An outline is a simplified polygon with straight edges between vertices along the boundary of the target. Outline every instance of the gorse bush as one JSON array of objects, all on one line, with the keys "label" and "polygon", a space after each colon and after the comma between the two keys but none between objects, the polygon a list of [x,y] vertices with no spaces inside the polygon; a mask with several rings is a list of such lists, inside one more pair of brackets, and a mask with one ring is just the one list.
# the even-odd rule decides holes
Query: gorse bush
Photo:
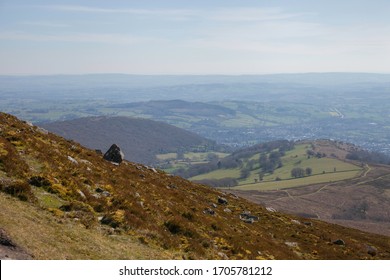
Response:
[{"label": "gorse bush", "polygon": [[0,189],[4,192],[18,198],[23,201],[28,201],[33,202],[37,201],[32,191],[31,187],[27,182],[20,180],[16,181],[15,181],[8,184],[4,184],[4,183],[0,185]]}]

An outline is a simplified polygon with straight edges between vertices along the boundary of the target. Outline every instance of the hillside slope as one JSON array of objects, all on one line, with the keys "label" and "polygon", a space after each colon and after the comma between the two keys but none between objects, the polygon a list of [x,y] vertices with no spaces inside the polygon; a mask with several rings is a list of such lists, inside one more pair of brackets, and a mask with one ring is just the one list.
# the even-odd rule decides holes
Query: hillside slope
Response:
[{"label": "hillside slope", "polygon": [[179,150],[202,149],[215,146],[214,142],[201,137],[195,134],[168,124],[145,119],[122,117],[87,117],[72,120],[55,122],[41,125],[44,128],[65,138],[74,140],[90,148],[105,151],[114,143],[120,146],[128,160],[141,163],[148,164],[154,163],[156,159],[155,155],[161,153],[177,152]]},{"label": "hillside slope", "polygon": [[77,144],[20,121],[11,115],[0,114],[0,189],[4,192],[0,196],[0,226],[15,243],[35,259],[122,259],[126,258],[159,259],[167,258],[204,259],[390,259],[390,240],[386,237],[362,232],[318,221],[299,218],[268,210],[233,195],[225,194],[145,166],[124,161],[118,166],[102,159],[100,155]]}]

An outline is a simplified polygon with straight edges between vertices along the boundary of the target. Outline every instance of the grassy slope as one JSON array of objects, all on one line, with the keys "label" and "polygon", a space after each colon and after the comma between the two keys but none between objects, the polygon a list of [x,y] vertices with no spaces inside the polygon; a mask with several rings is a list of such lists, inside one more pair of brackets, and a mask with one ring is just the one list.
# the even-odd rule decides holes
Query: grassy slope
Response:
[{"label": "grassy slope", "polygon": [[[321,158],[312,157],[310,158],[307,157],[306,150],[310,148],[307,144],[301,144],[296,146],[293,150],[286,152],[286,155],[282,159],[283,166],[275,170],[273,174],[266,174],[263,179],[263,182],[255,184],[255,179],[258,179],[259,169],[252,170],[250,176],[244,180],[240,180],[238,189],[248,190],[259,189],[266,189],[283,188],[299,186],[318,183],[331,182],[352,178],[358,175],[362,169],[362,168],[347,162],[334,158],[325,157]],[[203,174],[190,178],[191,180],[214,179],[220,179],[228,177],[236,178],[240,178],[240,168],[233,168],[231,169],[221,169],[213,171],[209,173]],[[312,168],[312,176],[296,179],[291,177],[291,169],[296,167],[304,168],[308,167]],[[251,157],[249,160],[258,160],[260,154],[258,154]],[[278,176],[283,181],[274,182]]]},{"label": "grassy slope", "polygon": [[128,235],[118,236],[103,235],[101,229],[87,229],[76,221],[66,220],[60,219],[51,213],[24,202],[18,200],[0,192],[0,203],[1,207],[0,216],[0,224],[7,232],[11,233],[11,238],[18,244],[25,248],[28,252],[32,252],[34,258],[39,259],[167,259],[178,258],[173,253],[141,244],[137,239]]}]

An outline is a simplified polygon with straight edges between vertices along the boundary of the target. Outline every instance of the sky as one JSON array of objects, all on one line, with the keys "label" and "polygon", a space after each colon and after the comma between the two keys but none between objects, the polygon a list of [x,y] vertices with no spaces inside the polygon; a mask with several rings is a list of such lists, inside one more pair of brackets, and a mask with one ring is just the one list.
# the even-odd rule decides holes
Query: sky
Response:
[{"label": "sky", "polygon": [[152,0],[69,0],[0,0],[0,75],[38,75],[104,73],[148,74],[227,74],[231,75],[318,72],[357,72],[390,73],[390,0]]}]

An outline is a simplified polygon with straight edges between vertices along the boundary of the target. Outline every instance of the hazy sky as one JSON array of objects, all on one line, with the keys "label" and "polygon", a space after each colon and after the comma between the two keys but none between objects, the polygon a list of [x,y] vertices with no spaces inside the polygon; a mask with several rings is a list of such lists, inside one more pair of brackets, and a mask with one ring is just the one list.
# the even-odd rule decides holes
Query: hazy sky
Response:
[{"label": "hazy sky", "polygon": [[369,72],[390,73],[390,0],[103,0],[0,0],[0,74],[65,74],[98,73],[163,74],[255,74],[301,72]]}]

